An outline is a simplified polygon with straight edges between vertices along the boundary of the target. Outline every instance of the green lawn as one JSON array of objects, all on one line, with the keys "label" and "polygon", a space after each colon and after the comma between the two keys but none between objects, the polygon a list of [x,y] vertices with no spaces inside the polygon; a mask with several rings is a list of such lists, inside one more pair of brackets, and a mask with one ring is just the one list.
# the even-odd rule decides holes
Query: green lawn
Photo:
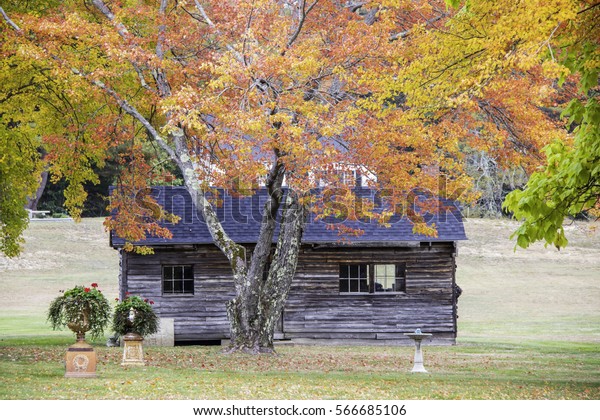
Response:
[{"label": "green lawn", "polygon": [[589,225],[569,228],[572,240],[568,248],[560,252],[538,246],[515,252],[508,236],[516,224],[500,220],[468,220],[466,226],[470,241],[460,244],[457,279],[464,292],[459,301],[459,344],[451,347],[424,347],[427,375],[411,374],[412,349],[407,347],[280,346],[276,357],[268,356],[222,355],[219,347],[146,348],[147,367],[126,369],[120,366],[121,349],[104,347],[102,340],[95,343],[99,358],[98,379],[65,379],[63,361],[66,347],[74,340],[68,332],[53,332],[45,322],[45,312],[49,302],[64,288],[97,282],[110,299],[117,294],[118,254],[111,249],[99,218],[76,223],[34,222],[28,230],[26,252],[17,260],[0,259],[0,399],[387,399],[600,399],[600,235],[588,232]]},{"label": "green lawn", "polygon": [[443,399],[600,399],[600,351],[597,346],[571,343],[561,346],[478,345],[473,344],[450,347],[425,347],[425,363],[430,375],[410,374],[412,349],[407,347],[348,347],[300,346],[280,348],[278,356],[222,355],[218,347],[146,348],[147,367],[125,368],[120,366],[121,349],[98,347],[98,379],[65,379],[62,363],[65,345],[16,345],[11,341],[0,347],[0,368],[2,372],[0,395],[3,399],[324,399],[376,400]]}]

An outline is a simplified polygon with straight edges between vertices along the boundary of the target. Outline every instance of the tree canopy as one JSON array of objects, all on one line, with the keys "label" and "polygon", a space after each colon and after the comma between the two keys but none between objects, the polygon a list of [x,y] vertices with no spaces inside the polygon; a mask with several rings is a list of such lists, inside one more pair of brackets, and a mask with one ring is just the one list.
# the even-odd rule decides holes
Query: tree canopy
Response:
[{"label": "tree canopy", "polygon": [[[272,347],[272,328],[282,307],[293,274],[307,208],[323,217],[331,214],[351,220],[368,218],[383,224],[393,211],[403,212],[407,194],[416,188],[452,198],[470,199],[471,179],[463,173],[464,157],[474,149],[487,152],[505,166],[517,165],[531,170],[541,163],[541,151],[554,137],[568,143],[568,135],[543,111],[565,96],[552,82],[565,69],[542,54],[561,27],[576,18],[580,2],[566,0],[515,2],[468,1],[461,9],[448,9],[443,1],[242,0],[238,1],[164,0],[66,1],[45,3],[36,10],[11,3],[0,10],[4,18],[2,53],[19,65],[32,66],[14,79],[32,80],[32,92],[27,101],[34,111],[15,103],[11,115],[24,114],[17,126],[5,123],[6,138],[13,139],[33,114],[40,118],[39,130],[52,120],[35,138],[47,153],[43,163],[69,182],[66,204],[77,217],[85,198],[84,183],[96,179],[92,169],[117,151],[122,171],[110,204],[114,212],[105,225],[129,241],[127,251],[151,252],[134,244],[148,235],[170,236],[161,221],[175,219],[157,206],[147,187],[180,176],[210,230],[215,243],[231,263],[237,297],[229,305],[233,348],[253,351]],[[258,242],[251,255],[227,236],[216,215],[220,190],[249,195],[259,183],[269,190]],[[357,206],[353,186],[345,182],[347,173],[359,172],[367,185],[385,188],[388,205],[380,210],[367,201]],[[36,164],[33,142],[29,150],[17,148],[23,173]],[[414,231],[434,236],[437,229],[413,213]],[[272,264],[268,263],[278,210],[283,216]],[[29,176],[18,198],[27,197],[34,185],[35,175]],[[3,63],[3,79],[12,77],[13,66]],[[330,196],[314,192],[323,185],[335,190]],[[24,82],[5,89],[10,97]],[[46,102],[52,115],[37,111]],[[18,226],[3,215],[3,226]],[[53,97],[49,98],[45,86],[52,86]],[[345,208],[329,205],[333,198]],[[27,78],[39,73],[44,81]],[[286,197],[281,190],[284,184],[290,188]],[[10,236],[18,241],[20,229]]]},{"label": "tree canopy", "polygon": [[596,218],[600,215],[600,103],[598,99],[600,92],[598,85],[600,66],[600,49],[598,43],[600,36],[600,3],[591,1],[571,1],[564,8],[568,18],[555,27],[547,42],[543,57],[545,63],[561,75],[558,84],[564,84],[568,75],[574,75],[578,88],[577,94],[562,111],[573,130],[570,139],[558,138],[543,149],[546,158],[545,163],[532,174],[525,189],[515,191],[508,196],[505,205],[523,223],[515,234],[518,245],[524,248],[537,241],[555,245],[559,249],[568,243],[563,226],[566,216],[574,217],[584,212]]},{"label": "tree canopy", "polygon": [[[525,248],[534,242],[542,241],[560,248],[568,244],[563,227],[566,217],[574,217],[585,212],[593,217],[600,216],[600,111],[598,83],[600,50],[598,44],[600,29],[597,24],[600,17],[600,3],[592,0],[574,0],[505,2],[446,0],[447,4],[458,9],[452,23],[461,35],[453,41],[459,45],[459,57],[452,55],[452,49],[442,47],[443,53],[451,56],[440,60],[447,66],[443,71],[451,71],[458,77],[457,86],[467,83],[461,90],[461,94],[477,93],[482,87],[490,88],[500,80],[493,74],[503,67],[512,73],[519,72],[555,80],[551,85],[540,85],[541,89],[547,90],[549,86],[556,87],[560,95],[554,99],[553,110],[540,103],[534,113],[524,105],[529,101],[536,101],[536,90],[524,89],[522,98],[514,98],[515,114],[506,116],[491,107],[492,119],[502,124],[515,121],[514,116],[524,119],[541,118],[540,111],[554,111],[567,118],[566,124],[569,129],[549,137],[543,132],[531,133],[532,137],[538,139],[537,147],[526,151],[527,143],[519,147],[521,157],[531,153],[539,153],[539,159],[529,160],[531,175],[524,190],[515,190],[507,196],[503,206],[523,223],[514,235],[518,246]],[[470,64],[459,70],[450,68],[462,65],[467,58]],[[509,128],[508,133],[518,140],[518,132]],[[440,92],[440,97],[452,97],[452,92]],[[485,65],[478,64],[484,56]],[[469,73],[477,77],[464,77]]]}]

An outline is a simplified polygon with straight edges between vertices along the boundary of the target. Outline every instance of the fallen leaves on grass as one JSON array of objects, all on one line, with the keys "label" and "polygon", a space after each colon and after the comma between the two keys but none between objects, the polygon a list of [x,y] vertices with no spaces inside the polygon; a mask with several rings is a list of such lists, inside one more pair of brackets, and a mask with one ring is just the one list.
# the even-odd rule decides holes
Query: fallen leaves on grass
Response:
[{"label": "fallen leaves on grass", "polygon": [[403,399],[600,399],[600,377],[591,369],[600,358],[600,354],[576,349],[541,353],[533,349],[515,349],[489,346],[485,347],[424,347],[424,360],[430,375],[411,374],[414,349],[407,347],[321,347],[313,346],[281,347],[277,356],[224,355],[218,347],[145,348],[146,367],[121,367],[122,349],[97,347],[98,364],[98,379],[64,379],[64,357],[67,346],[0,346],[0,371],[3,379],[0,385],[0,399],[250,399],[370,399],[374,400]]}]

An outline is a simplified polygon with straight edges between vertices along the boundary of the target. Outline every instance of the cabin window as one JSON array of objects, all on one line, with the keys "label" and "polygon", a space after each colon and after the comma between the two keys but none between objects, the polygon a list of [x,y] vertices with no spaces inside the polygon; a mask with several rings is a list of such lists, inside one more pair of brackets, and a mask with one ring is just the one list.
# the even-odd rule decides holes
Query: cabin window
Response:
[{"label": "cabin window", "polygon": [[398,292],[402,292],[406,291],[405,264],[375,264],[373,267],[374,293]]},{"label": "cabin window", "polygon": [[344,264],[340,266],[340,276],[339,289],[340,293],[368,293],[368,266],[364,264]]},{"label": "cabin window", "polygon": [[406,267],[404,263],[396,264],[341,264],[339,276],[339,293],[390,293],[405,292],[406,288]]},{"label": "cabin window", "polygon": [[182,294],[194,294],[194,280],[193,265],[163,265],[162,277],[163,295]]}]

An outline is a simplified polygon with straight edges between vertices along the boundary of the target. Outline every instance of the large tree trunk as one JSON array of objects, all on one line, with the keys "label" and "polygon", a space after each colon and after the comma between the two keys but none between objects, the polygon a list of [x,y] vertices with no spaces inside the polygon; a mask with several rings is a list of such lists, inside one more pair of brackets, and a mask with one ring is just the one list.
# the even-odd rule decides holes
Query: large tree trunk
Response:
[{"label": "large tree trunk", "polygon": [[257,354],[260,350],[260,341],[261,321],[259,307],[261,296],[261,287],[265,270],[272,247],[272,242],[277,220],[277,215],[283,194],[281,188],[284,175],[284,168],[279,162],[275,162],[267,178],[266,186],[269,198],[265,204],[260,233],[253,251],[246,274],[238,279],[234,276],[234,281],[236,288],[236,297],[227,304],[227,312],[230,323],[231,342],[226,352],[243,352]]},{"label": "large tree trunk", "polygon": [[41,177],[39,185],[34,196],[28,197],[26,208],[30,210],[36,210],[39,202],[44,192],[49,176],[48,169],[41,172]]},{"label": "large tree trunk", "polygon": [[[274,353],[273,341],[274,330],[286,300],[296,268],[305,218],[304,208],[295,192],[289,191],[286,198],[282,216],[280,231],[273,260],[265,281],[263,275],[270,253],[276,213],[270,215],[274,217],[269,222],[263,221],[261,235],[254,251],[247,275],[242,280],[246,287],[238,288],[238,280],[234,278],[236,285],[236,297],[227,304],[227,311],[230,323],[231,343],[226,352],[267,353]],[[278,207],[279,199],[276,199],[274,204]]]},{"label": "large tree trunk", "polygon": [[[49,172],[47,164],[41,174],[40,182],[34,196],[28,198],[26,208],[30,210],[36,210],[39,202],[46,187],[49,176]],[[48,154],[42,147],[38,148],[39,156],[40,160],[44,160]]]},{"label": "large tree trunk", "polygon": [[260,316],[260,351],[264,353],[274,353],[273,340],[275,327],[282,314],[296,269],[300,248],[306,214],[304,205],[295,191],[290,190],[287,195],[282,215],[282,221],[275,254],[266,280],[260,290],[259,312]]}]

